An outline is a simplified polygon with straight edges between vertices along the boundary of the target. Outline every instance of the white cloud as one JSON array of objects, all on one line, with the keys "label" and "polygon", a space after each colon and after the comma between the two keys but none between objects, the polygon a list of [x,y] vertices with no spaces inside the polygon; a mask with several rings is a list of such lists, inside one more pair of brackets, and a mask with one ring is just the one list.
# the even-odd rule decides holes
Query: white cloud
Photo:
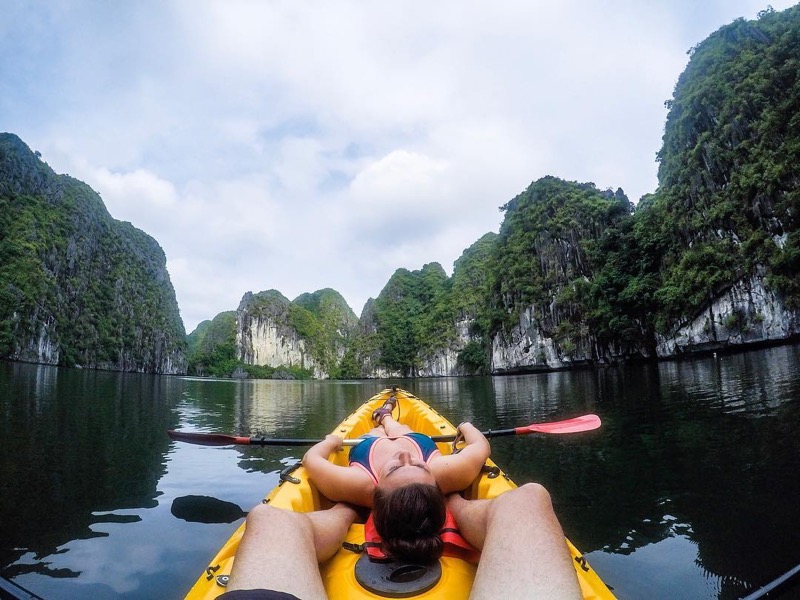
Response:
[{"label": "white cloud", "polygon": [[448,194],[449,181],[447,162],[404,150],[394,150],[385,156],[370,164],[353,178],[349,190],[352,196],[354,209],[366,213],[372,218],[378,215],[409,211],[437,211],[443,208],[442,204],[448,204],[452,199]]},{"label": "white cloud", "polygon": [[135,219],[141,212],[159,214],[174,210],[178,203],[177,195],[173,184],[144,169],[140,169],[127,173],[114,173],[101,166],[88,175],[94,183],[96,191],[102,192],[106,206],[124,220],[128,214]]}]

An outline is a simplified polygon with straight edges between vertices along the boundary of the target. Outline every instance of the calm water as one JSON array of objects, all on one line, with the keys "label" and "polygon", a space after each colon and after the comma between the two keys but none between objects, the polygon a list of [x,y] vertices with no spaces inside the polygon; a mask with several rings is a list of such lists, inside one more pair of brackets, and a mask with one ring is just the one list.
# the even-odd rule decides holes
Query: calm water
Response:
[{"label": "calm water", "polygon": [[[715,358],[614,369],[495,378],[352,382],[217,381],[71,370],[0,362],[0,574],[46,598],[179,598],[240,521],[235,520],[277,482],[277,471],[302,456],[303,448],[211,448],[171,443],[165,432],[169,428],[234,433],[259,433],[274,437],[322,437],[366,398],[395,382],[430,402],[453,421],[470,420],[486,430],[597,412],[605,421],[601,430],[572,436],[501,438],[493,441],[493,457],[517,482],[538,481],[549,487],[566,532],[620,598],[737,598],[800,563],[800,345]],[[231,516],[180,510],[189,496],[207,496],[229,503]]]}]

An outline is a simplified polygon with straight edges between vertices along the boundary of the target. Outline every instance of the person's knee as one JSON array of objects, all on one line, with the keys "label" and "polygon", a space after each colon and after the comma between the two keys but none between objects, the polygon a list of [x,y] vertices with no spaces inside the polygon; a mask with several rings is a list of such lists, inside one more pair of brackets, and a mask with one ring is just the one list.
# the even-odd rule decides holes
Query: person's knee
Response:
[{"label": "person's knee", "polygon": [[304,514],[281,509],[263,503],[254,507],[249,513],[246,519],[246,531],[264,531],[274,535],[282,535],[286,532],[292,532],[293,536],[301,532],[312,532],[312,525],[310,519]]},{"label": "person's knee", "polygon": [[526,503],[535,504],[551,504],[551,497],[547,489],[539,483],[526,483],[519,487],[517,491]]},{"label": "person's knee", "polygon": [[501,514],[505,516],[516,515],[524,515],[543,510],[552,511],[552,504],[550,495],[545,487],[537,483],[527,483],[496,498],[493,502],[491,508],[491,515]]}]

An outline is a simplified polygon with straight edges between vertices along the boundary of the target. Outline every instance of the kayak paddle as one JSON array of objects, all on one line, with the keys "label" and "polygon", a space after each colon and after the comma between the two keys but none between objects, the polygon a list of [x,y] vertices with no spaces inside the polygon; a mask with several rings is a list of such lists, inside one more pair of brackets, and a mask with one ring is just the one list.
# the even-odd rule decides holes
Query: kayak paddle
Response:
[{"label": "kayak paddle", "polygon": [[[323,440],[317,439],[273,438],[254,436],[250,437],[208,433],[188,432],[173,430],[167,430],[168,435],[171,439],[199,445],[212,446],[239,445],[274,446],[312,446]],[[344,441],[344,445],[349,446],[357,445],[362,439],[349,439]]]},{"label": "kayak paddle", "polygon": [[[532,433],[557,434],[579,433],[596,429],[601,426],[601,420],[596,414],[589,414],[562,421],[546,423],[536,423],[525,426],[494,431],[492,430],[482,432],[484,436],[488,438],[512,435],[524,435]],[[444,436],[432,436],[433,441],[452,441],[455,437],[449,434]]]},{"label": "kayak paddle", "polygon": [[[188,432],[173,430],[167,430],[169,437],[174,440],[200,445],[211,446],[240,445],[273,446],[311,446],[321,441],[320,439],[299,439],[235,436],[223,434]],[[546,423],[537,423],[514,428],[498,430],[490,430],[482,432],[486,438],[514,435],[524,435],[532,433],[553,434],[564,434],[584,432],[596,429],[601,426],[601,420],[597,415],[588,414],[582,416],[562,421]],[[447,442],[455,440],[456,434],[431,436],[435,442]],[[343,446],[354,446],[361,442],[361,438],[343,439]]]}]

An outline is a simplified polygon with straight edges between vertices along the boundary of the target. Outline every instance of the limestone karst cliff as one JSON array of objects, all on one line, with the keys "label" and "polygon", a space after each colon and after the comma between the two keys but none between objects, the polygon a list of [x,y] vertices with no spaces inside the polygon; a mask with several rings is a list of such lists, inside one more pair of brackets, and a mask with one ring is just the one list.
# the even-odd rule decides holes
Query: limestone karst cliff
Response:
[{"label": "limestone karst cliff", "polygon": [[790,339],[800,333],[800,312],[789,308],[783,298],[765,283],[764,274],[756,274],[749,278],[740,280],[721,293],[703,310],[694,318],[674,329],[669,334],[658,336],[658,357],[666,358],[685,355],[700,351],[714,351],[768,342],[778,342]]},{"label": "limestone karst cliff", "polygon": [[165,254],[153,238],[129,224],[115,220],[108,213],[99,195],[85,184],[66,175],[58,175],[14,134],[0,134],[0,358],[49,364],[128,371],[163,373],[181,373],[186,371],[186,339],[173,288],[167,272]]},{"label": "limestone karst cliff", "polygon": [[[502,271],[494,300],[506,313],[492,333],[492,371],[499,372],[556,368],[643,358],[668,358],[698,352],[793,340],[800,336],[800,196],[799,125],[796,108],[800,95],[800,77],[796,66],[800,60],[800,6],[780,12],[764,10],[755,21],[738,20],[716,32],[692,49],[689,64],[679,79],[671,100],[659,161],[659,189],[640,200],[634,211],[604,225],[603,229],[578,235],[552,235],[565,221],[557,212],[527,210],[519,219],[518,236],[551,237],[548,249],[531,243]],[[588,261],[574,260],[582,246]]]},{"label": "limestone karst cliff", "polygon": [[236,330],[236,340],[238,357],[244,364],[276,366],[294,366],[311,371],[319,378],[327,375],[317,358],[309,351],[309,344],[291,324],[291,302],[274,289],[256,294],[246,293],[237,309]]},{"label": "limestone karst cliff", "polygon": [[277,290],[268,290],[257,293],[247,292],[243,297],[237,310],[222,313],[210,321],[202,322],[190,336],[190,371],[197,374],[281,377],[312,376],[316,378],[339,377],[345,354],[358,323],[357,318],[339,293],[328,288],[312,293],[303,294],[291,302]]}]

